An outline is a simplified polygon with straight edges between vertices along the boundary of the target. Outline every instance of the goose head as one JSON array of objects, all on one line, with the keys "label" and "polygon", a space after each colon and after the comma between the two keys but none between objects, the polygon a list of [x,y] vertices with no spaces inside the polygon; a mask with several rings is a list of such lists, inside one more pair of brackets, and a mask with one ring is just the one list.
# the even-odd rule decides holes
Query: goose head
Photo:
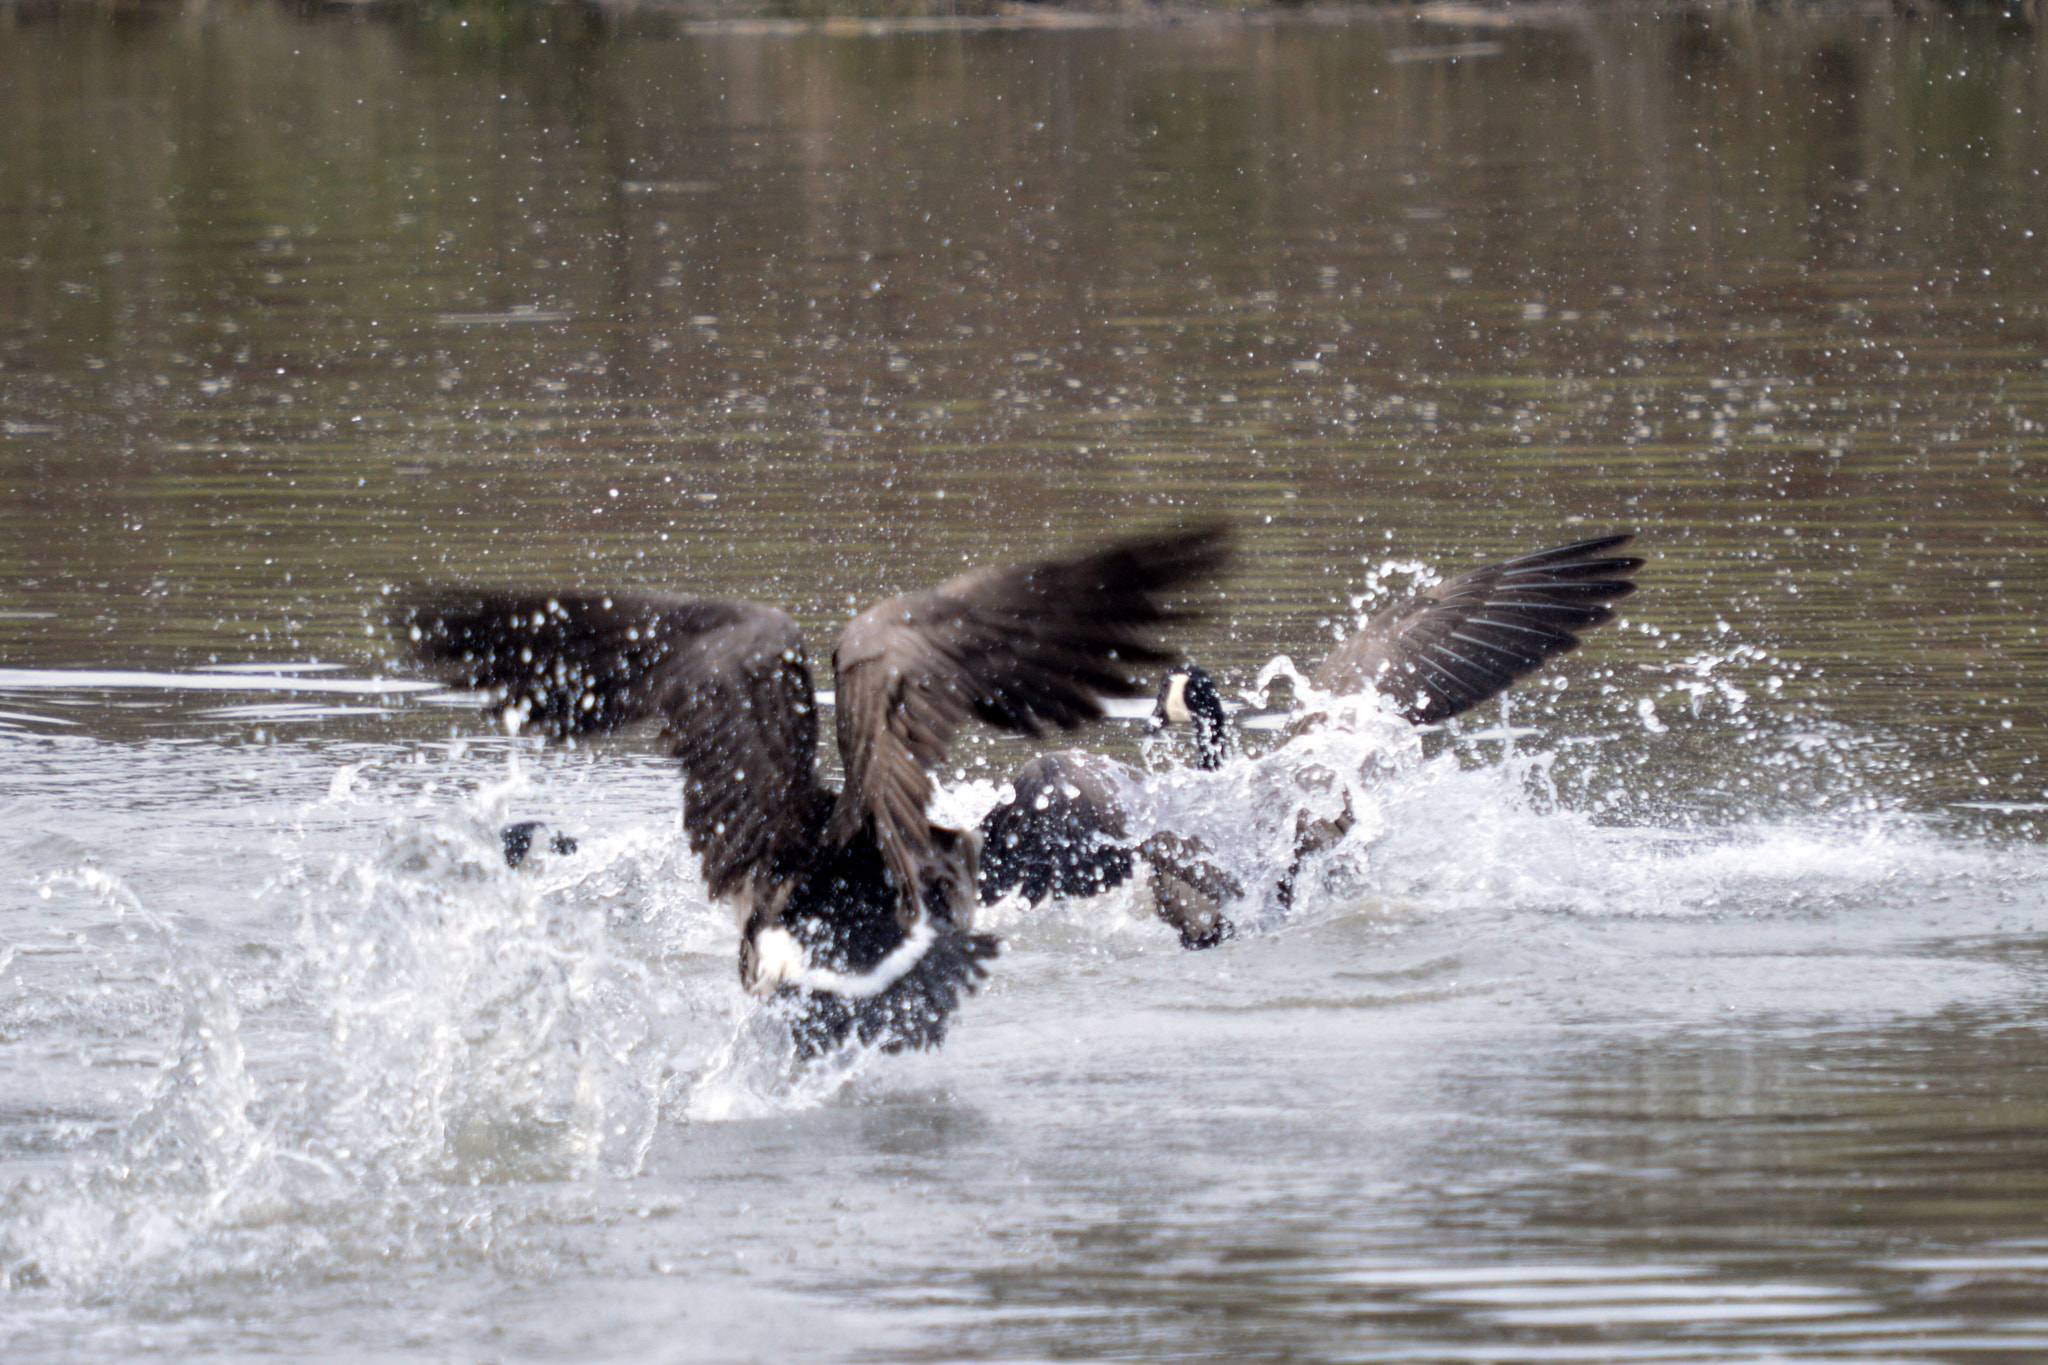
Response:
[{"label": "goose head", "polygon": [[1162,729],[1185,724],[1192,729],[1196,746],[1195,767],[1207,771],[1218,770],[1230,754],[1232,748],[1226,713],[1213,679],[1199,665],[1187,664],[1171,667],[1162,680],[1152,722]]}]

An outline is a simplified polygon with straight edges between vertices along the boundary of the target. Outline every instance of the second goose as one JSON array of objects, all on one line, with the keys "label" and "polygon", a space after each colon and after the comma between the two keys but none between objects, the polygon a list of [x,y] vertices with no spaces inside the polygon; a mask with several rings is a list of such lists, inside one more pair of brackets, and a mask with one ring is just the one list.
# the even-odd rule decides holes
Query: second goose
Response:
[{"label": "second goose", "polygon": [[[1636,591],[1631,576],[1645,561],[1624,552],[1634,537],[1628,532],[1576,542],[1471,570],[1376,614],[1331,653],[1307,682],[1325,700],[1376,692],[1416,726],[1441,722],[1483,703],[1554,656],[1577,648],[1583,634],[1613,619],[1613,603]],[[985,847],[979,890],[986,904],[1016,889],[1030,901],[1106,891],[1142,869],[1159,912],[1189,947],[1209,947],[1235,932],[1225,907],[1246,895],[1242,882],[1216,863],[1199,837],[1164,829],[1134,843],[1126,803],[1145,777],[1101,755],[1072,749],[1035,758],[1012,779],[1013,798],[990,813],[981,826]],[[1197,770],[1219,770],[1232,751],[1226,716],[1213,681],[1198,665],[1171,668],[1162,682],[1153,723],[1192,730]],[[1282,910],[1292,903],[1298,872],[1309,857],[1334,847],[1351,829],[1353,816],[1348,797],[1341,809],[1317,816],[1304,807],[1294,822],[1292,852],[1272,891]],[[1327,712],[1313,707],[1289,727],[1297,735],[1323,722]]]}]

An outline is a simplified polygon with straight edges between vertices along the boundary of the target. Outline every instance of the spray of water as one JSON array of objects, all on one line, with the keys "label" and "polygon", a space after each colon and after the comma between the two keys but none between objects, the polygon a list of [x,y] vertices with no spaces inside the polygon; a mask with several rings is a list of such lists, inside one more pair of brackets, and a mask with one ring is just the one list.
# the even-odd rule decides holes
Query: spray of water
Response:
[{"label": "spray of water", "polygon": [[[891,1061],[855,1047],[799,1069],[777,1018],[738,990],[730,917],[709,903],[679,833],[672,772],[452,746],[418,763],[384,755],[325,766],[310,802],[276,821],[252,927],[266,953],[228,957],[203,900],[174,915],[56,840],[36,887],[63,904],[104,977],[147,975],[148,1002],[118,1027],[157,1042],[156,1062],[103,1140],[0,1191],[0,1270],[15,1287],[55,1286],[74,1296],[231,1279],[330,1273],[394,1258],[451,1257],[545,1266],[552,1229],[697,1125],[789,1115],[828,1104],[891,1072]],[[1624,706],[1618,723],[1592,734],[1492,721],[1428,736],[1371,706],[1296,694],[1319,717],[1208,774],[1185,769],[1164,746],[1126,787],[1134,842],[1156,828],[1194,834],[1246,888],[1233,955],[1266,952],[1259,940],[1356,918],[1381,926],[1512,911],[1593,916],[1710,916],[1807,910],[1944,894],[1959,879],[2038,875],[1945,834],[1895,800],[1894,745],[1803,715],[1759,719],[1753,700],[1767,655],[1688,657],[1653,692],[1655,723]],[[1177,940],[1131,886],[1082,902],[990,907],[983,926],[1017,941],[1024,982],[1084,955],[1098,972],[1135,953],[1177,962]],[[575,855],[507,869],[498,830],[536,812],[567,811],[582,844]],[[970,827],[1001,795],[996,783],[961,780],[939,793],[934,816]],[[1349,812],[1344,835],[1296,864],[1300,823]],[[1690,781],[1670,750],[1705,733],[1725,754]],[[1725,787],[1727,804],[1702,812],[1700,785]],[[0,972],[19,974],[30,960],[0,945]],[[1542,719],[1542,693],[1517,703]]]}]

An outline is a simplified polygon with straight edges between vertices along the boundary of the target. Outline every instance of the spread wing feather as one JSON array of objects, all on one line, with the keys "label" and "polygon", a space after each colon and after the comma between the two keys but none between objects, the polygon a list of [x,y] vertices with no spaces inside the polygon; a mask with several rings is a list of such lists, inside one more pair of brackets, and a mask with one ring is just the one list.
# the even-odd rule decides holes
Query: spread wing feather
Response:
[{"label": "spread wing feather", "polygon": [[1617,554],[1633,541],[1630,533],[1574,543],[1473,570],[1436,586],[1375,616],[1316,670],[1311,684],[1324,692],[1349,693],[1372,687],[1396,701],[1414,723],[1433,723],[1458,714],[1497,694],[1553,656],[1577,647],[1580,634],[1613,619],[1612,603],[1636,590],[1627,576],[1642,566],[1642,558]]},{"label": "spread wing feather", "polygon": [[800,632],[792,618],[773,608],[745,602],[695,601],[663,594],[450,592],[417,599],[402,610],[399,623],[413,653],[455,686],[491,693],[493,710],[559,739],[608,731],[661,716],[684,771],[684,824],[711,894],[727,896],[754,870],[770,871],[814,847],[824,803],[815,776],[817,708]]},{"label": "spread wing feather", "polygon": [[930,590],[892,598],[865,611],[847,626],[835,653],[838,740],[847,776],[827,829],[828,840],[844,844],[869,824],[899,889],[916,887],[932,850],[925,808],[931,793],[929,769],[941,760],[960,723],[973,716],[995,726],[1036,735],[1049,726],[1069,728],[1102,715],[1101,698],[1138,696],[1147,691],[1128,669],[1165,662],[1173,656],[1156,643],[1155,628],[1172,618],[1157,594],[1220,568],[1228,554],[1226,530],[1214,526],[1185,534],[1135,541],[1076,558],[969,573]]}]

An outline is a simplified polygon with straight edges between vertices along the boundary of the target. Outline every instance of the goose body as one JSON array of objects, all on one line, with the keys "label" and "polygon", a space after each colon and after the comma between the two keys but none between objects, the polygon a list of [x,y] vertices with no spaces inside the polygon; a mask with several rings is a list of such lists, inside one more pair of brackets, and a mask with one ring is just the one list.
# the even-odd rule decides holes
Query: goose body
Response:
[{"label": "goose body", "polygon": [[[1160,916],[1177,929],[1187,947],[1210,946],[1228,932],[1211,903],[1236,883],[1197,860],[1199,850],[1163,831],[1138,843],[1131,840],[1129,808],[1143,806],[1147,775],[1103,755],[1072,749],[1043,754],[1027,762],[1011,777],[1007,797],[985,816],[979,828],[983,852],[977,885],[983,905],[1017,892],[1033,905],[1051,896],[1067,898],[1098,894],[1122,884],[1136,871],[1142,871]],[[1229,754],[1227,717],[1210,676],[1198,667],[1176,667],[1163,678],[1152,723],[1188,725],[1196,732],[1196,768],[1214,772]]]},{"label": "goose body", "polygon": [[1034,904],[1052,895],[1067,898],[1097,894],[1123,883],[1132,873],[1132,856],[1123,804],[1125,787],[1138,775],[1113,760],[1079,749],[1041,754],[1020,767],[1010,780],[1008,798],[988,813],[979,827],[982,843],[978,888],[981,901],[987,905],[1016,890]]},{"label": "goose body", "polygon": [[972,992],[997,944],[973,932],[978,838],[929,820],[930,772],[967,718],[1032,735],[1100,717],[1104,698],[1139,694],[1127,667],[1166,661],[1156,630],[1170,618],[1158,594],[1213,572],[1227,555],[1222,528],[1128,542],[1074,558],[979,571],[869,607],[843,630],[833,654],[837,746],[846,777],[835,792],[817,774],[817,706],[802,635],[792,618],[772,606],[656,593],[446,591],[416,597],[399,621],[412,653],[454,685],[487,694],[491,713],[509,728],[534,727],[554,739],[588,736],[659,718],[682,770],[685,831],[711,897],[729,906],[741,931],[740,979],[750,993],[783,1003],[799,1053],[816,1056],[851,1037],[891,1050],[936,1046],[963,994]]},{"label": "goose body", "polygon": [[[1449,719],[1498,694],[1557,654],[1576,648],[1584,633],[1613,619],[1613,602],[1632,593],[1641,558],[1621,554],[1634,537],[1624,534],[1582,541],[1471,570],[1376,614],[1331,653],[1309,679],[1315,703],[1289,727],[1290,743],[1242,776],[1236,834],[1279,819],[1261,838],[1278,861],[1265,897],[1281,913],[1291,907],[1302,867],[1349,835],[1357,815],[1331,746],[1317,735],[1348,698],[1378,698],[1416,727]],[[981,879],[984,902],[1017,888],[1030,900],[1102,889],[1142,872],[1155,906],[1188,947],[1208,947],[1233,935],[1232,907],[1248,900],[1248,887],[1226,869],[1213,843],[1175,825],[1149,793],[1159,782],[1099,756],[1071,750],[1034,759],[1012,782],[1018,796],[983,822],[984,837],[1014,851]],[[1197,773],[1220,771],[1232,748],[1227,721],[1213,682],[1199,666],[1179,665],[1161,683],[1154,723],[1192,731]],[[1138,807],[1165,826],[1133,839]],[[1174,785],[1199,784],[1190,773]]]}]

